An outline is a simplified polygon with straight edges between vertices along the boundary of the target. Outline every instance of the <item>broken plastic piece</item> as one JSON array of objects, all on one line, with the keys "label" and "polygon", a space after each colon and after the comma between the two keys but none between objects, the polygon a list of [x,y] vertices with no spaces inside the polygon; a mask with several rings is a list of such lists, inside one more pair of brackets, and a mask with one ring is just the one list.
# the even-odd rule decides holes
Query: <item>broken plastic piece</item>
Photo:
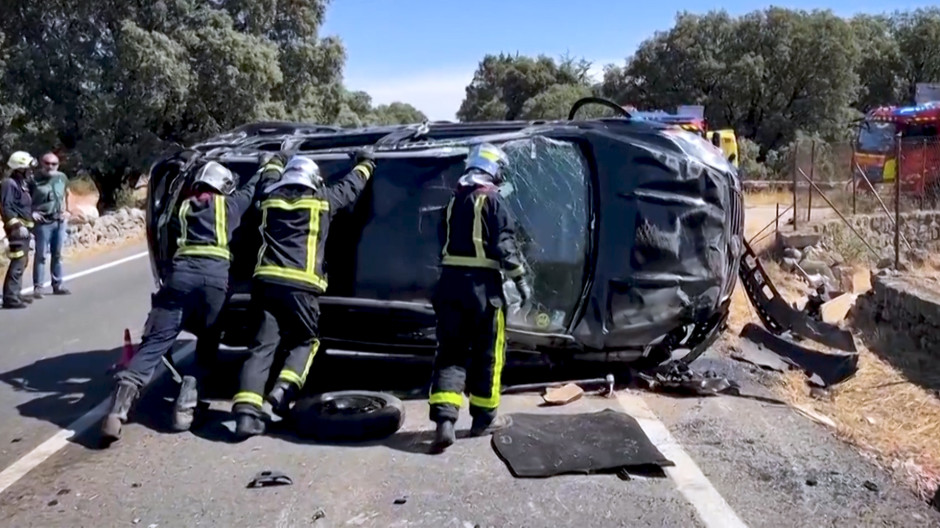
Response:
[{"label": "broken plastic piece", "polygon": [[569,383],[562,387],[549,389],[543,396],[543,400],[548,404],[553,405],[564,405],[580,399],[585,391],[579,386],[573,383]]},{"label": "broken plastic piece", "polygon": [[293,483],[290,477],[283,473],[276,471],[265,470],[260,472],[254,476],[248,484],[246,488],[253,488],[286,485],[292,485]]},{"label": "broken plastic piece", "polygon": [[795,365],[811,377],[810,382],[819,386],[831,386],[842,382],[854,375],[858,367],[858,353],[825,353],[809,349],[791,341],[782,336],[777,336],[757,325],[749,323],[742,330],[741,337],[779,355],[787,362]]},{"label": "broken plastic piece", "polygon": [[637,372],[638,377],[645,382],[650,390],[701,396],[711,396],[721,394],[740,395],[740,389],[737,383],[726,378],[708,373],[704,376],[692,371],[686,364],[679,362],[665,364],[651,373]]}]

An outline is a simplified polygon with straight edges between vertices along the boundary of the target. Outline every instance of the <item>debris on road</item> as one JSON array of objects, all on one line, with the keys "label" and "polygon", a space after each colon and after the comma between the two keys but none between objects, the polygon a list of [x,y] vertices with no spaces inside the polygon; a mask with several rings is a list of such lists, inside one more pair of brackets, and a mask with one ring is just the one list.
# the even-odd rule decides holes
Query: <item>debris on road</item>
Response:
[{"label": "debris on road", "polygon": [[600,387],[600,394],[609,397],[613,397],[615,388],[615,379],[613,374],[608,374],[603,378],[597,378],[577,380],[557,381],[535,383],[507,386],[502,389],[501,394],[512,394],[533,391],[574,384],[585,390],[592,387]]},{"label": "debris on road", "polygon": [[704,375],[692,371],[687,364],[680,362],[673,362],[661,366],[651,372],[638,372],[637,377],[644,382],[649,390],[701,396],[712,396],[720,394],[729,394],[736,395],[740,394],[740,389],[737,383],[720,376],[713,372],[706,371]]},{"label": "debris on road", "polygon": [[292,479],[284,473],[276,471],[266,470],[260,472],[253,477],[246,487],[249,488],[254,488],[287,485],[292,485],[293,483]]},{"label": "debris on road", "polygon": [[742,340],[732,349],[731,356],[733,359],[751,364],[766,370],[770,370],[778,372],[784,372],[793,367],[792,363],[786,361],[778,355],[764,348],[749,340]]},{"label": "debris on road", "polygon": [[877,484],[869,480],[866,480],[863,484],[864,487],[869,490],[875,492],[879,491],[879,488]]},{"label": "debris on road", "polygon": [[818,423],[835,429],[838,425],[830,418],[805,405],[796,404],[792,407],[805,416]]},{"label": "debris on road", "polygon": [[326,517],[326,515],[325,510],[321,507],[322,508],[317,508],[314,512],[312,516],[311,522],[315,522]]},{"label": "debris on road", "polygon": [[858,353],[825,353],[810,349],[796,343],[786,335],[776,336],[759,326],[749,323],[742,330],[740,336],[744,339],[779,355],[783,360],[806,373],[812,383],[826,387],[832,386],[842,382],[854,375],[858,368]]},{"label": "debris on road", "polygon": [[407,497],[402,497],[395,499],[393,503],[396,505],[402,505],[406,503],[407,501]]},{"label": "debris on road", "polygon": [[492,443],[494,450],[507,465],[513,475],[518,478],[538,478],[566,474],[590,474],[602,472],[616,472],[626,467],[674,466],[673,462],[667,459],[648,438],[636,420],[627,414],[609,409],[594,413],[562,415],[552,414],[513,414],[513,424],[509,427],[494,433]]},{"label": "debris on road", "polygon": [[580,399],[584,395],[584,390],[573,382],[563,386],[564,387],[549,389],[542,397],[546,404],[553,405],[564,405]]}]

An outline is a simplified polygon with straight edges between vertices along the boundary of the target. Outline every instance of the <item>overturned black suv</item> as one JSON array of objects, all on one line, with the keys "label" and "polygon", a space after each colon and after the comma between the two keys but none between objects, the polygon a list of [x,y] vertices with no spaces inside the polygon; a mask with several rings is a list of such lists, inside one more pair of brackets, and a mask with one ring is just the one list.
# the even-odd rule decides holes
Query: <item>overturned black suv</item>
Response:
[{"label": "overturned black suv", "polygon": [[[428,123],[414,125],[349,129],[287,123],[250,124],[168,156],[152,166],[149,183],[148,236],[153,272],[158,281],[165,279],[178,236],[176,218],[180,193],[204,161],[213,160],[230,167],[244,183],[258,169],[260,154],[279,151],[297,152],[316,160],[328,182],[351,169],[350,151],[373,145],[379,166],[355,208],[334,218],[326,253],[329,288],[322,300],[321,337],[326,349],[401,355],[432,355],[436,320],[428,298],[437,278],[442,243],[439,225],[471,144],[487,141],[501,146],[510,157],[504,194],[517,216],[519,239],[532,272],[534,299],[526,309],[510,305],[507,323],[509,349],[591,360],[632,362],[640,359],[657,363],[684,353],[688,360],[700,354],[724,327],[742,253],[742,199],[738,174],[716,148],[691,133],[628,117],[582,120],[573,119],[579,103],[566,121],[538,122]],[[224,344],[241,347],[247,343],[249,284],[260,242],[258,211],[250,211],[233,237],[232,298],[224,313]],[[509,303],[516,290],[507,285]]]}]

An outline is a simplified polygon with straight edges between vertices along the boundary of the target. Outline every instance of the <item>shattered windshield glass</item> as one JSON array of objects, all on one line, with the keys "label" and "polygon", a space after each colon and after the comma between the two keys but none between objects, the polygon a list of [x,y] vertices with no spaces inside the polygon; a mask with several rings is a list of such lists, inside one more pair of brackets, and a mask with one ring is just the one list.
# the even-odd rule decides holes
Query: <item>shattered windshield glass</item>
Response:
[{"label": "shattered windshield glass", "polygon": [[[379,162],[370,184],[351,213],[337,215],[331,225],[327,246],[328,296],[428,304],[436,282],[443,243],[442,224],[446,208],[464,168],[469,145],[481,141],[476,138],[464,141],[430,142],[419,149],[378,149]],[[590,170],[579,145],[536,136],[508,141],[493,140],[509,155],[506,182],[500,190],[515,216],[518,241],[530,269],[534,298],[525,313],[513,307],[506,312],[509,328],[546,333],[564,333],[580,301],[589,244],[589,190]],[[329,181],[334,181],[350,170],[349,156],[312,155]],[[245,277],[250,277],[257,240],[240,250],[235,265]],[[519,300],[513,282],[503,285],[510,305]]]},{"label": "shattered windshield glass", "polygon": [[[531,309],[527,311],[509,311],[509,321],[512,326],[545,332],[562,332],[571,316],[570,310],[576,306],[582,290],[584,270],[589,241],[588,183],[590,175],[588,166],[580,148],[574,144],[540,137],[530,139],[511,141],[500,145],[509,157],[507,180],[502,191],[516,216],[518,240],[532,269],[534,297]],[[508,280],[504,287],[509,303],[513,305],[518,298],[514,287]]]}]

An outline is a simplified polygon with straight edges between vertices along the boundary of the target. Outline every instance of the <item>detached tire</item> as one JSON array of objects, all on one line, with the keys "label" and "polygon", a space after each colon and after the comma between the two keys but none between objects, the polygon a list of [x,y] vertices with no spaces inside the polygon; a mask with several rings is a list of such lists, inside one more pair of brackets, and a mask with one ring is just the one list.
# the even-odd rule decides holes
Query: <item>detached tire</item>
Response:
[{"label": "detached tire", "polygon": [[398,432],[404,421],[404,406],[400,399],[387,393],[365,391],[339,391],[325,393],[296,401],[291,412],[291,417],[296,431],[300,436],[322,441],[360,441],[384,438]]}]

